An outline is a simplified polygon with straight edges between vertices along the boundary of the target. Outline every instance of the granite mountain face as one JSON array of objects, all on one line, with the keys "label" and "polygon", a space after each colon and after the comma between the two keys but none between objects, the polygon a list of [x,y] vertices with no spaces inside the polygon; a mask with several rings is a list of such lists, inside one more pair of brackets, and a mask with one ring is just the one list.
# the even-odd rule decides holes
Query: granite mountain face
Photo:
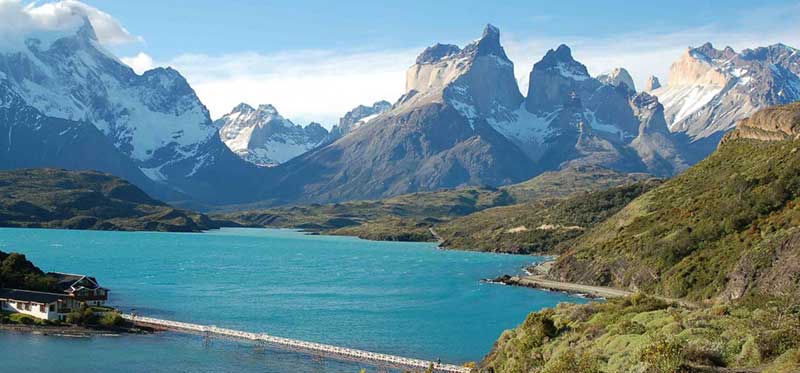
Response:
[{"label": "granite mountain face", "polygon": [[690,144],[687,154],[694,163],[711,153],[725,133],[733,129],[738,121],[747,117],[757,111],[771,106],[785,104],[800,100],[800,54],[797,49],[780,44],[745,50],[739,53],[728,47],[722,50],[715,49],[709,42],[697,48],[689,48],[671,67],[668,85],[651,91],[665,107],[666,120],[671,131],[688,137]]},{"label": "granite mountain face", "polygon": [[243,103],[235,107],[231,112],[214,122],[219,128],[219,135],[222,140],[231,150],[244,159],[259,166],[274,166],[285,162],[322,144],[329,134],[327,130],[317,123],[312,123],[304,127],[297,125],[280,115],[275,107],[271,105],[261,105],[256,109]]},{"label": "granite mountain face", "polygon": [[526,154],[490,125],[488,119],[504,120],[512,117],[523,101],[513,75],[513,67],[499,43],[499,31],[490,25],[481,38],[462,49],[456,46],[436,45],[423,52],[407,73],[407,92],[392,108],[328,145],[311,151],[278,167],[286,174],[269,193],[278,202],[294,202],[301,196],[305,202],[335,201],[381,197],[417,191],[472,185],[501,185],[529,178],[539,171]]},{"label": "granite mountain face", "polygon": [[663,115],[656,99],[642,100],[631,87],[633,83],[628,72],[621,68],[597,79],[590,76],[585,66],[573,58],[569,47],[563,45],[547,52],[543,59],[535,64],[530,74],[529,89],[524,108],[530,120],[515,124],[520,127],[531,129],[530,123],[541,129],[538,135],[526,138],[539,150],[533,159],[545,169],[558,169],[566,164],[581,165],[599,165],[626,171],[644,171],[661,175],[670,175],[687,167],[677,151],[679,147],[670,136],[660,136],[657,142],[644,140],[666,131],[666,127],[660,129],[658,121],[641,115],[643,101],[647,101],[653,116]]},{"label": "granite mountain face", "polygon": [[610,72],[599,75],[597,78],[602,83],[615,86],[620,86],[621,84],[625,84],[629,90],[636,91],[635,85],[633,79],[629,73],[625,68],[618,67],[611,70]]}]

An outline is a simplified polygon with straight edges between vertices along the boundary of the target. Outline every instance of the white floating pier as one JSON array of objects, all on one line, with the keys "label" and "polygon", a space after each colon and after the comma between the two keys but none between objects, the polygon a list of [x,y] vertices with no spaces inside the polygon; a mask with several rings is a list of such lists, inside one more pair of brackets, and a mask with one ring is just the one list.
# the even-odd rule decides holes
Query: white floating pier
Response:
[{"label": "white floating pier", "polygon": [[163,329],[211,336],[215,336],[261,342],[284,349],[342,360],[368,363],[380,366],[386,365],[394,367],[417,370],[425,370],[433,366],[433,372],[456,373],[466,373],[471,372],[470,368],[461,366],[434,362],[360,350],[274,336],[263,333],[254,333],[210,326],[172,321],[126,314],[122,314],[123,318],[137,325],[148,326]]}]

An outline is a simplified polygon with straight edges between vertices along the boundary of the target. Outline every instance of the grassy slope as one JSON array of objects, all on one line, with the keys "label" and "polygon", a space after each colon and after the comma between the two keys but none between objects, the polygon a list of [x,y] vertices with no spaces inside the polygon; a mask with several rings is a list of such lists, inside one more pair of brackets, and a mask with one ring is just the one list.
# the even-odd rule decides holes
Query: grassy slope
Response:
[{"label": "grassy slope", "polygon": [[[350,235],[368,239],[381,240],[429,241],[435,240],[429,228],[437,228],[444,222],[493,207],[506,206],[537,200],[541,204],[551,204],[572,194],[600,190],[649,178],[643,174],[625,174],[597,167],[568,168],[558,172],[548,172],[523,183],[497,189],[481,188],[470,188],[409,194],[376,201],[356,201],[334,204],[285,207],[220,214],[217,218],[248,226],[259,226],[302,229],[329,234]],[[460,249],[481,249],[476,247],[459,245]]]},{"label": "grassy slope", "polygon": [[109,175],[92,171],[69,171],[53,169],[28,169],[0,172],[0,226],[9,227],[32,227],[111,230],[195,231],[213,228],[214,224],[204,215],[177,209],[151,198],[139,189],[126,181]]},{"label": "grassy slope", "polygon": [[643,196],[578,240],[566,254],[559,258],[554,269],[554,275],[564,280],[637,289],[672,297],[685,297],[697,300],[720,296],[736,298],[751,292],[757,283],[761,293],[777,294],[781,292],[798,293],[796,284],[767,278],[777,259],[794,260],[782,269],[798,274],[797,255],[800,245],[788,244],[797,235],[800,216],[800,141],[766,142],[742,139],[727,143],[711,156],[679,176]]},{"label": "grassy slope", "polygon": [[524,254],[550,252],[558,252],[570,242],[598,223],[617,212],[635,198],[659,184],[655,179],[618,187],[614,187],[603,191],[580,193],[554,203],[536,201],[508,206],[492,208],[451,220],[436,227],[436,231],[444,241],[442,246],[449,248],[464,248],[472,250]]}]

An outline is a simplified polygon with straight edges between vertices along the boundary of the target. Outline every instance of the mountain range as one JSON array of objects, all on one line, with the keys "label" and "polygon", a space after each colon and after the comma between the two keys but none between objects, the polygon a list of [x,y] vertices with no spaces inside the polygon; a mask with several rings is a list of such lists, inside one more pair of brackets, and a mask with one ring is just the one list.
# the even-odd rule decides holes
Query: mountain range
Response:
[{"label": "mountain range", "polygon": [[500,42],[500,31],[489,24],[479,39],[463,47],[438,43],[424,50],[406,73],[406,93],[393,104],[383,101],[353,109],[329,132],[319,124],[295,125],[269,104],[254,108],[243,103],[215,122],[186,80],[175,69],[158,68],[139,75],[102,47],[87,19],[78,29],[36,34],[0,49],[0,129],[4,154],[0,168],[51,167],[100,170],[128,179],[150,194],[166,200],[199,207],[257,202],[268,204],[326,202],[385,197],[406,193],[469,186],[499,186],[523,181],[548,170],[580,166],[602,166],[626,172],[646,172],[661,176],[675,175],[706,156],[736,121],[761,108],[800,99],[800,56],[795,49],[780,44],[736,53],[732,49],[716,50],[709,44],[688,50],[672,67],[668,85],[661,87],[656,77],[650,78],[644,92],[637,92],[630,74],[622,67],[593,78],[565,44],[549,51],[531,69],[528,93],[524,96],[517,85],[512,64]]},{"label": "mountain range", "polygon": [[697,48],[688,48],[671,67],[668,85],[651,91],[665,107],[665,118],[672,133],[687,135],[689,146],[685,154],[694,163],[704,158],[713,151],[723,135],[735,127],[736,123],[759,110],[800,100],[800,54],[797,49],[781,44],[744,50],[738,53],[729,47],[719,50],[714,48],[712,44],[707,43]]}]

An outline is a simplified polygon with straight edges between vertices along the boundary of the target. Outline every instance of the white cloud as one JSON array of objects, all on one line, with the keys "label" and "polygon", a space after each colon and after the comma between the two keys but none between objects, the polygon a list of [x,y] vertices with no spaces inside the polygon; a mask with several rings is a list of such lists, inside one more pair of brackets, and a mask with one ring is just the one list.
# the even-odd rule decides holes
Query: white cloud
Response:
[{"label": "white cloud", "polygon": [[228,112],[241,101],[254,105],[271,103],[285,116],[300,124],[317,121],[329,126],[336,123],[342,114],[360,104],[367,104],[384,99],[392,101],[404,93],[405,71],[412,64],[418,52],[417,48],[410,50],[348,53],[310,50],[267,55],[255,53],[246,53],[218,56],[196,55],[182,55],[170,61],[158,64],[172,66],[185,75],[215,119]]},{"label": "white cloud", "polygon": [[0,35],[6,39],[20,39],[28,34],[44,31],[73,31],[82,25],[84,17],[88,19],[92,25],[100,42],[107,45],[116,45],[133,42],[141,42],[143,38],[133,35],[109,14],[77,1],[69,0],[39,5],[34,2],[25,5],[19,0],[0,0]]},{"label": "white cloud", "polygon": [[155,67],[155,63],[152,57],[142,51],[135,56],[131,57],[124,57],[120,58],[121,61],[129,66],[136,72],[140,74]]}]

